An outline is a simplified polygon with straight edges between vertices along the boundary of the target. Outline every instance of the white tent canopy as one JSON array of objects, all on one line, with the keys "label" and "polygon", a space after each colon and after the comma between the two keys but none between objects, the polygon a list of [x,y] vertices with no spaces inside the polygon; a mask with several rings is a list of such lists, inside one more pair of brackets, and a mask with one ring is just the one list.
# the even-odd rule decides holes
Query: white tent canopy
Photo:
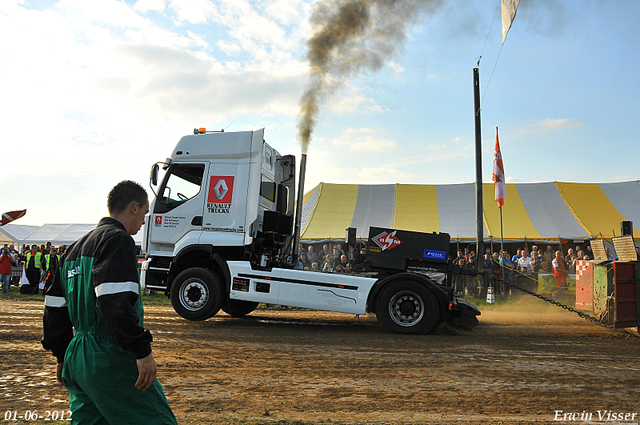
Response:
[{"label": "white tent canopy", "polygon": [[[49,241],[54,245],[70,245],[95,228],[97,224],[45,224],[42,226],[33,226],[10,224],[4,226],[0,226],[0,233],[2,233],[7,237],[3,238],[20,245],[27,244],[43,244]],[[133,238],[137,246],[141,245],[142,237],[142,228]]]},{"label": "white tent canopy", "polygon": [[41,244],[51,240],[52,245],[70,245],[81,237],[95,228],[97,224],[44,224],[22,241],[23,243],[36,244]]},{"label": "white tent canopy", "polygon": [[39,228],[39,226],[23,225],[9,224],[3,225],[5,226],[0,226],[0,241],[3,244],[12,244],[10,243],[22,244],[22,240],[26,239],[28,236]]}]

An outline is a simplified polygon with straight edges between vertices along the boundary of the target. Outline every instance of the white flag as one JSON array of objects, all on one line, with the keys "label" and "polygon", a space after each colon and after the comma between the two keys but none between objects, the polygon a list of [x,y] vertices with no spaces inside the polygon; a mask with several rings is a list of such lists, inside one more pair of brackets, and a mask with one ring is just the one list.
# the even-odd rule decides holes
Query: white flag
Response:
[{"label": "white flag", "polygon": [[502,20],[502,44],[504,44],[507,34],[509,30],[516,15],[517,8],[520,0],[502,0],[501,10]]}]

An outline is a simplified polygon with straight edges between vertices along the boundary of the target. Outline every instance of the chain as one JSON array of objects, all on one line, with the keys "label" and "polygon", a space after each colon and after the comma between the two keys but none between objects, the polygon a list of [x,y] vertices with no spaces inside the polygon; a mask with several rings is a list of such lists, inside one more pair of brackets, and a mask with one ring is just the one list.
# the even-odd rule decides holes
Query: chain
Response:
[{"label": "chain", "polygon": [[[497,280],[502,282],[503,284],[508,285],[519,290],[542,300],[563,308],[564,309],[577,314],[582,318],[590,322],[600,326],[609,328],[613,328],[613,325],[606,322],[602,320],[566,305],[532,291],[519,286],[513,283],[507,283],[502,279],[498,278]],[[606,317],[606,313],[602,315]]]}]

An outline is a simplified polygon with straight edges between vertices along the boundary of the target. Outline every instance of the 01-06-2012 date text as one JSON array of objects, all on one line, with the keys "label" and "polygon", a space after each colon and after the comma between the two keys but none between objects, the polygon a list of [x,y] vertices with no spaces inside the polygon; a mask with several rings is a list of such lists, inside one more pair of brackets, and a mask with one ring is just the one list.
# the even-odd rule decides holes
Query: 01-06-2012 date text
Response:
[{"label": "01-06-2012 date text", "polygon": [[35,410],[27,410],[23,412],[19,412],[16,410],[6,410],[4,416],[4,421],[16,421],[20,420],[29,421],[71,421],[72,414],[70,410],[46,410],[43,414]]}]

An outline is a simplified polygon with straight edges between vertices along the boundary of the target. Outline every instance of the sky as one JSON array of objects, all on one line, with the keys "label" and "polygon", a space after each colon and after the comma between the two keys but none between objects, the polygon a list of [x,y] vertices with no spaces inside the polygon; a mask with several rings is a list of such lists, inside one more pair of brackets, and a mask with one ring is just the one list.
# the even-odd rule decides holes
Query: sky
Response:
[{"label": "sky", "polygon": [[[27,209],[27,214],[14,224],[97,223],[106,213],[106,195],[122,179],[136,180],[148,189],[151,165],[168,157],[178,140],[198,127],[236,131],[265,128],[265,140],[282,154],[300,154],[297,132],[300,98],[308,83],[307,42],[316,29],[309,20],[318,2],[307,0],[48,0],[1,0],[0,9],[0,212]],[[305,192],[322,182],[368,184],[451,184],[475,182],[475,136],[473,106],[473,69],[479,62],[483,152],[483,181],[490,182],[497,126],[507,182],[605,182],[637,180],[640,126],[640,29],[640,2],[629,0],[522,0],[508,37],[502,46],[499,0],[423,0],[430,3],[429,11],[409,26],[406,38],[380,69],[355,72],[321,107],[309,148]]]}]

